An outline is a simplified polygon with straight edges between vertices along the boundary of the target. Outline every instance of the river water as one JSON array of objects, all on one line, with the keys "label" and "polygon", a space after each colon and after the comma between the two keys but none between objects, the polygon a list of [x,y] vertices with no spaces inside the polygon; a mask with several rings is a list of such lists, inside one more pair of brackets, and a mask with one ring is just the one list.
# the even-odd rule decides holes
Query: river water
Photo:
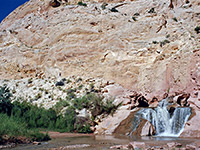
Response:
[{"label": "river water", "polygon": [[150,147],[161,146],[166,144],[170,142],[178,142],[182,144],[184,146],[193,142],[194,142],[195,139],[187,139],[171,137],[143,137],[145,138],[137,137],[131,137],[133,138],[122,136],[81,136],[77,137],[67,137],[55,138],[47,142],[43,142],[41,145],[34,145],[30,144],[26,145],[19,145],[16,147],[10,149],[15,150],[50,150],[54,148],[64,147],[69,146],[69,147],[74,145],[83,146],[87,146],[89,147],[74,148],[70,148],[68,149],[83,150],[108,150],[110,146],[123,144],[127,144],[132,141],[136,141],[145,142],[146,145]]}]

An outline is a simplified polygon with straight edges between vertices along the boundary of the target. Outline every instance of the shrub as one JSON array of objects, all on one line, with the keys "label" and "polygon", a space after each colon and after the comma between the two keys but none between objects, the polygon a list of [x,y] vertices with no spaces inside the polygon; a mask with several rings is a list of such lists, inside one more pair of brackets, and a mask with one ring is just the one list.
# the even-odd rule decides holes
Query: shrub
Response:
[{"label": "shrub", "polygon": [[120,12],[114,7],[109,10],[112,12]]},{"label": "shrub", "polygon": [[76,128],[75,130],[79,133],[92,133],[91,128],[90,130],[90,125],[86,124],[87,125],[83,124],[85,125],[78,124],[77,123]]},{"label": "shrub", "polygon": [[168,40],[163,40],[165,41],[161,41],[160,44],[161,47],[168,43],[170,43],[170,41]]},{"label": "shrub", "polygon": [[33,82],[31,77],[30,79],[29,77],[28,81],[28,85],[29,84]]},{"label": "shrub", "polygon": [[200,34],[200,26],[198,26],[194,29],[198,35],[199,32]]},{"label": "shrub", "polygon": [[0,113],[5,113],[9,115],[11,114],[11,111],[13,106],[10,101],[11,94],[9,89],[8,89],[6,85],[2,87],[0,87]]},{"label": "shrub", "polygon": [[16,101],[12,104],[14,104],[14,106],[12,110],[12,116],[14,116],[16,118],[22,119],[23,121],[27,123],[28,127],[33,128],[51,128],[55,125],[56,117],[56,112],[52,109],[47,110],[43,108],[31,105],[30,103],[26,102],[21,103]]},{"label": "shrub", "polygon": [[152,41],[153,44],[158,44],[160,42],[155,41]]},{"label": "shrub", "polygon": [[135,13],[134,16],[140,16],[140,14],[139,13]]},{"label": "shrub", "polygon": [[113,104],[113,100],[106,100],[106,102],[103,107],[103,111],[107,113],[108,114],[109,114],[113,115],[115,111],[116,111],[119,106],[121,106],[122,103],[121,103],[117,105]]},{"label": "shrub", "polygon": [[174,21],[178,22],[177,18],[175,17],[171,19],[175,20]]},{"label": "shrub", "polygon": [[106,7],[108,4],[107,3],[103,3],[101,6],[102,10],[106,9]]},{"label": "shrub", "polygon": [[135,21],[137,21],[136,17],[132,16],[132,19]]},{"label": "shrub", "polygon": [[41,133],[36,130],[32,131],[30,134],[30,138],[34,141],[47,141],[51,139],[48,134],[48,133],[45,134]]},{"label": "shrub", "polygon": [[64,82],[63,81],[60,81],[56,82],[55,86],[64,86]]},{"label": "shrub", "polygon": [[80,6],[85,6],[86,8],[87,4],[82,2],[83,1],[79,1],[78,4]]},{"label": "shrub", "polygon": [[84,108],[88,108],[89,106],[89,101],[87,96],[84,96],[80,98],[75,98],[73,101],[73,105],[76,109],[80,110]]},{"label": "shrub", "polygon": [[38,141],[45,141],[50,140],[50,138],[47,133],[45,134],[40,133],[38,130],[32,130],[28,129],[26,123],[18,119],[18,121],[16,118],[7,116],[6,114],[1,114],[0,112],[0,120],[1,124],[0,129],[0,145],[3,140],[3,135],[7,135],[9,139],[10,138],[21,136],[24,136],[31,139],[31,140]]},{"label": "shrub", "polygon": [[149,13],[155,13],[155,8],[151,8],[148,12]]},{"label": "shrub", "polygon": [[57,120],[56,121],[56,129],[57,129],[62,132],[72,132],[74,131],[74,127],[76,116],[75,110],[71,107],[69,107],[66,111],[64,115],[64,118],[62,115],[58,116]]},{"label": "shrub", "polygon": [[104,97],[93,93],[89,93],[91,94],[88,94],[80,98],[75,98],[73,101],[73,105],[75,108],[80,110],[84,108],[89,109],[91,111],[92,115],[94,118],[98,115],[103,114],[101,113],[111,114],[109,113],[113,114],[115,111],[120,105],[115,105],[113,104],[113,100],[106,100],[104,103]]},{"label": "shrub", "polygon": [[56,112],[57,114],[65,107],[69,106],[69,103],[65,100],[60,100],[60,101],[56,103],[57,104],[53,106],[53,108]]}]

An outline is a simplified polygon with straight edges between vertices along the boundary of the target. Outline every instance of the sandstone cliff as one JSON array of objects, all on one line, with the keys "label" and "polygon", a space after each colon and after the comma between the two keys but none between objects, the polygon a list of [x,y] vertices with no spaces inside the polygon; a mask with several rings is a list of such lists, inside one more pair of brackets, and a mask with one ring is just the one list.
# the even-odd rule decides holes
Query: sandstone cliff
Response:
[{"label": "sandstone cliff", "polygon": [[177,3],[173,3],[173,8],[169,8],[170,0],[146,0],[124,1],[85,1],[87,6],[78,5],[75,1],[64,2],[58,7],[51,7],[48,0],[32,0],[19,7],[6,18],[0,25],[0,79],[17,79],[29,77],[39,77],[58,76],[60,72],[64,76],[81,76],[85,78],[101,78],[107,80],[113,80],[125,88],[136,91],[143,94],[150,101],[154,96],[161,100],[164,94],[170,96],[176,96],[183,93],[189,94],[189,103],[199,112],[198,102],[200,99],[200,34],[194,29],[200,25],[200,1],[192,0],[188,2],[177,0]]}]

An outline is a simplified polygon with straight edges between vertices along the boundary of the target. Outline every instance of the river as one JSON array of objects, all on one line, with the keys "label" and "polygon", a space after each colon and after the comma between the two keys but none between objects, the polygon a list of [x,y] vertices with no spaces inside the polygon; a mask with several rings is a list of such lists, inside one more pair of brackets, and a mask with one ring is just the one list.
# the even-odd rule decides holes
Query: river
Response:
[{"label": "river", "polygon": [[[88,136],[81,135],[81,136],[66,137],[60,136],[62,137],[51,138],[53,139],[47,142],[42,142],[41,145],[34,145],[30,144],[24,145],[19,145],[16,147],[10,149],[15,150],[55,150],[55,148],[66,147],[68,147],[68,149],[74,149],[79,150],[77,149],[92,150],[108,150],[110,146],[123,144],[127,144],[132,141],[136,141],[145,142],[146,146],[151,147],[155,147],[164,145],[170,142],[176,142],[180,143],[184,146],[193,142],[198,139],[173,138],[167,137],[143,137],[145,138],[137,137],[133,137],[131,138],[123,136],[96,136],[92,135]],[[72,147],[76,146],[76,148]]]}]

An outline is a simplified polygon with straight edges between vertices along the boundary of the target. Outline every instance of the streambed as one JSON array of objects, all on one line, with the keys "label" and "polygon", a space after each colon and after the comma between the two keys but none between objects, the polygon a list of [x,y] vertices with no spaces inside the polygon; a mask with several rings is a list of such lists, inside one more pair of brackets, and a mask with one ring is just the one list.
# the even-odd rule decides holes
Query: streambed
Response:
[{"label": "streambed", "polygon": [[[150,147],[154,147],[166,145],[168,143],[173,142],[177,142],[183,144],[183,148],[186,144],[190,144],[194,142],[194,141],[198,141],[198,139],[187,139],[183,138],[165,137],[142,137],[144,138],[138,137],[132,137],[132,138],[124,136],[96,136],[92,135],[88,136],[80,135],[81,136],[66,137],[62,136],[60,137],[52,138],[52,140],[47,142],[44,142],[40,145],[34,145],[30,144],[26,145],[19,145],[16,147],[10,149],[15,150],[55,150],[55,148],[57,148],[69,146],[68,150],[69,149],[74,149],[79,150],[77,149],[92,150],[107,150],[111,147],[109,146],[128,144],[129,142],[136,141],[145,142],[146,146]],[[78,146],[82,146],[84,147],[79,147],[73,148],[74,145]]]}]

